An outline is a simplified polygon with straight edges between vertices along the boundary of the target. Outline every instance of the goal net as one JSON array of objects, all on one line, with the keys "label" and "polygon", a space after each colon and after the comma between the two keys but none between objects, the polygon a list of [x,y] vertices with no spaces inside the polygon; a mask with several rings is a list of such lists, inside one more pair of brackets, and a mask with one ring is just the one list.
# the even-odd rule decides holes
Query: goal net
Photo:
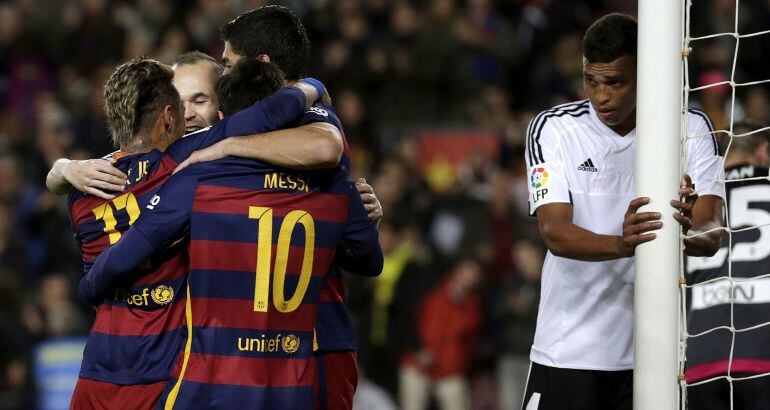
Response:
[{"label": "goal net", "polygon": [[[770,378],[770,315],[770,179],[765,168],[729,164],[723,181],[727,194],[724,207],[725,224],[721,248],[714,256],[706,258],[682,256],[679,285],[679,306],[681,321],[679,359],[679,407],[688,410],[698,400],[710,400],[714,391],[721,389],[720,398],[732,408],[740,409],[743,399],[741,383],[760,378]],[[683,76],[681,145],[686,145],[688,138],[717,138],[725,159],[745,142],[768,133],[767,113],[763,119],[752,105],[755,98],[766,98],[770,87],[770,69],[755,59],[770,53],[770,22],[757,18],[757,8],[769,8],[767,2],[683,0]],[[701,135],[687,135],[688,110],[694,107],[706,111],[713,121],[712,131]],[[757,354],[758,344],[764,344],[765,355]],[[691,232],[689,237],[705,236],[708,232]],[[683,148],[680,164],[687,163]]]}]

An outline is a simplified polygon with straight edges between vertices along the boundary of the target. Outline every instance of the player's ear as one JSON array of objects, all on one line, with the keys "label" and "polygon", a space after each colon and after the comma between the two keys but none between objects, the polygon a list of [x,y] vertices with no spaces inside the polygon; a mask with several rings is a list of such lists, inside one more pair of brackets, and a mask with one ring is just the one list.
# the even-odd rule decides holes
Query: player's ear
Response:
[{"label": "player's ear", "polygon": [[222,111],[218,111],[217,110],[218,114],[220,120],[224,119],[225,116]]},{"label": "player's ear", "polygon": [[257,56],[257,59],[267,63],[271,62],[269,55],[265,54],[261,54]]},{"label": "player's ear", "polygon": [[172,131],[175,125],[176,120],[176,113],[171,105],[166,105],[163,109],[162,113],[162,117],[164,125],[165,130],[168,132]]}]

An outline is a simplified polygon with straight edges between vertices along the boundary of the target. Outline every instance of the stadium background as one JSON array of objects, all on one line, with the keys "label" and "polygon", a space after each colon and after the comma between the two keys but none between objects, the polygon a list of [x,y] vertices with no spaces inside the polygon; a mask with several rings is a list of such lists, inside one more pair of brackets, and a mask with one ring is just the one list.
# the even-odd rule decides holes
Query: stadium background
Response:
[{"label": "stadium background", "polygon": [[[537,309],[539,271],[543,253],[534,218],[527,217],[527,177],[522,159],[525,128],[536,111],[583,97],[581,81],[581,37],[594,19],[612,10],[635,14],[636,1],[515,0],[419,1],[359,0],[280,1],[296,11],[306,25],[312,46],[310,73],[328,86],[351,145],[353,176],[364,176],[375,188],[386,215],[380,229],[387,267],[378,280],[348,280],[349,308],[359,331],[360,359],[368,380],[397,397],[397,369],[420,345],[420,335],[435,331],[430,322],[451,319],[452,306],[439,305],[424,321],[418,320],[422,302],[449,280],[468,295],[468,323],[478,323],[478,333],[457,341],[455,355],[468,361],[459,371],[469,382],[473,409],[496,409],[507,394],[497,387],[522,384],[521,365],[526,363]],[[222,49],[218,27],[242,12],[267,3],[258,1],[193,1],[19,0],[0,3],[0,409],[25,409],[35,406],[35,398],[58,394],[78,360],[77,348],[87,334],[94,313],[76,297],[75,287],[82,271],[79,252],[70,227],[64,201],[43,190],[45,174],[55,159],[62,157],[82,159],[101,156],[111,151],[102,113],[102,84],[118,63],[143,54],[167,63],[185,51],[199,49],[219,59]],[[721,40],[705,43],[690,59],[695,86],[727,79],[732,63],[732,45]],[[733,31],[735,0],[694,0],[693,33]],[[739,91],[736,120],[748,117],[767,125],[770,114],[767,86],[755,86]],[[729,88],[712,88],[692,95],[720,129],[729,123]],[[770,56],[759,43],[746,42],[738,61],[738,77],[765,78]],[[770,0],[741,1],[740,27],[752,31],[770,27]],[[479,274],[452,275],[468,256],[479,262]],[[472,262],[460,270],[475,270]]]}]

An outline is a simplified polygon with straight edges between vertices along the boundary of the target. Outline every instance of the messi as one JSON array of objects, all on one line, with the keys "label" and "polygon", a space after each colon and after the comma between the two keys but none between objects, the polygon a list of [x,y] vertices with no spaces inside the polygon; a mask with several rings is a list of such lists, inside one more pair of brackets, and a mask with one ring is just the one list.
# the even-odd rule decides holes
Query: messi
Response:
[{"label": "messi", "polygon": [[304,177],[296,175],[288,175],[281,173],[272,173],[264,176],[264,189],[289,189],[307,192],[309,191],[308,181]]}]

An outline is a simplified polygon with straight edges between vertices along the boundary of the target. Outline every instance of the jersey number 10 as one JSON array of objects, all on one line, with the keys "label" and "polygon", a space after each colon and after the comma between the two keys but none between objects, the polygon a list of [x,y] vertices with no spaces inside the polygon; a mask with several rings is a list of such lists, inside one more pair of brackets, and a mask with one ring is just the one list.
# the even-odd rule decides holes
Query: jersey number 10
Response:
[{"label": "jersey number 10", "polygon": [[[272,281],[273,297],[273,304],[279,312],[288,313],[298,309],[308,289],[312,273],[313,267],[315,236],[315,228],[312,216],[305,211],[293,210],[285,216],[281,225],[276,246],[274,276]],[[249,218],[258,220],[258,249],[256,265],[256,277],[254,299],[254,311],[261,312],[268,312],[268,294],[271,282],[270,278],[272,254],[273,232],[273,208],[252,206],[249,209]],[[305,237],[303,261],[299,280],[296,288],[289,300],[285,300],[284,293],[284,287],[292,234],[297,224],[301,224],[305,231]]]}]

